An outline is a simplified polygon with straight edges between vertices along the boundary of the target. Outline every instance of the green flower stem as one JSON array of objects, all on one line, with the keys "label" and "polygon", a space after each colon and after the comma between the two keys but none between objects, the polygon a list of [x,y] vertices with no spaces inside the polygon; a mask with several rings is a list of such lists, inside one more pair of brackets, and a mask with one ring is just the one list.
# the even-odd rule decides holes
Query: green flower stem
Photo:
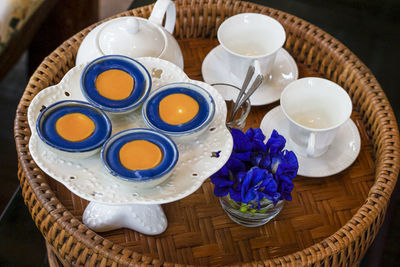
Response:
[{"label": "green flower stem", "polygon": [[241,203],[241,207],[240,207],[239,211],[243,213],[248,213],[248,211],[250,207],[250,205],[243,203]]},{"label": "green flower stem", "polygon": [[[254,203],[250,202],[248,203],[236,202],[235,200],[231,199],[230,195],[228,193],[227,197],[229,205],[234,209],[238,210],[243,213],[247,214],[248,213],[253,213],[251,214],[258,213],[263,214],[267,212],[268,208],[264,208],[267,206],[263,205],[264,209],[257,209],[253,207],[258,207],[258,203]],[[260,202],[267,205],[272,203],[271,201],[265,198]],[[273,207],[274,206],[270,207],[273,208]]]}]

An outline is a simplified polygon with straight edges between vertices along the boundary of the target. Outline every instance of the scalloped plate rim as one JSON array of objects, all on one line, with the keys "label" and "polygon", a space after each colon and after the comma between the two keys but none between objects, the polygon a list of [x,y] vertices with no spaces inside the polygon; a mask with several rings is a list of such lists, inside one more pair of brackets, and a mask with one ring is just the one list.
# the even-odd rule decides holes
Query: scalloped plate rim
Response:
[{"label": "scalloped plate rim", "polygon": [[[29,146],[33,159],[39,167],[52,178],[56,180],[68,188],[70,191],[79,196],[90,201],[112,205],[133,204],[163,204],[179,200],[195,192],[209,176],[223,166],[229,158],[229,156],[233,148],[233,139],[231,138],[224,140],[222,148],[226,148],[226,152],[224,157],[220,157],[216,165],[221,165],[208,175],[203,177],[198,177],[192,185],[193,186],[188,187],[181,193],[176,194],[174,197],[170,197],[163,199],[154,200],[154,201],[148,199],[113,202],[105,201],[100,198],[93,197],[89,197],[75,188],[69,185],[69,183],[62,178],[53,175],[51,170],[42,164],[39,155],[36,155],[36,151],[32,147],[35,141],[40,143],[35,130],[31,130],[32,134],[29,142]],[[70,77],[73,76],[73,71],[82,71],[85,64],[82,64],[74,67],[66,73],[58,84],[45,88],[36,95],[31,104],[30,107],[34,105],[36,97],[40,98],[48,94],[52,95],[62,91],[64,84],[69,82]],[[179,81],[188,81],[201,86],[211,88],[214,94],[219,95],[220,99],[223,101],[222,97],[215,88],[203,82],[187,78]],[[29,126],[35,120],[30,108],[28,110],[28,116]],[[226,119],[226,106],[222,108],[224,119]],[[143,193],[145,190],[138,189],[134,188],[135,192]],[[224,126],[222,130],[224,132],[229,132],[229,130]],[[35,127],[31,127],[31,129],[35,129]],[[147,58],[141,58],[137,60],[143,59]],[[205,88],[208,92],[207,88]]]}]

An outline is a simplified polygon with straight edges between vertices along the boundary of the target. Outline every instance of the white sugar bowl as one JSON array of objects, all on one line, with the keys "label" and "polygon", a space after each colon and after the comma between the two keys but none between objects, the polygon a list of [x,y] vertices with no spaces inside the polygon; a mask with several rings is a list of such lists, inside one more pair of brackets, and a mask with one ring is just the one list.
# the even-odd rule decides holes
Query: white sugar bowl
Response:
[{"label": "white sugar bowl", "polygon": [[[145,57],[157,57],[171,62],[183,69],[183,58],[181,50],[176,40],[172,35],[175,26],[176,16],[176,9],[174,3],[170,0],[158,0],[155,4],[152,13],[148,19],[138,17],[130,16],[116,18],[101,24],[93,29],[84,39],[81,44],[78,51],[76,61],[76,65],[86,63],[105,55],[124,55],[132,58]],[[164,27],[161,25],[166,14]]]}]

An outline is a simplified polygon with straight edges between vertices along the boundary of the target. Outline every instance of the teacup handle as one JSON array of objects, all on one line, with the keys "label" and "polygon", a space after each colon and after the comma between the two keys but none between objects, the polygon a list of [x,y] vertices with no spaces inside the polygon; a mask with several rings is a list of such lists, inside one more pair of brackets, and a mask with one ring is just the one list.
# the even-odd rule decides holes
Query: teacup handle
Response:
[{"label": "teacup handle", "polygon": [[155,23],[157,25],[162,26],[162,23],[165,15],[166,15],[166,19],[164,28],[170,33],[172,34],[174,30],[176,18],[176,8],[174,4],[171,0],[157,0],[157,1],[154,6],[153,10],[148,20],[151,22]]},{"label": "teacup handle", "polygon": [[252,63],[252,65],[253,65],[255,69],[254,74],[255,72],[255,76],[260,75],[262,75],[261,70],[261,68],[259,60],[255,59],[254,59]]},{"label": "teacup handle", "polygon": [[312,157],[314,156],[315,152],[315,134],[316,133],[312,132],[311,133],[308,140],[307,149],[306,154],[307,152],[307,156]]}]

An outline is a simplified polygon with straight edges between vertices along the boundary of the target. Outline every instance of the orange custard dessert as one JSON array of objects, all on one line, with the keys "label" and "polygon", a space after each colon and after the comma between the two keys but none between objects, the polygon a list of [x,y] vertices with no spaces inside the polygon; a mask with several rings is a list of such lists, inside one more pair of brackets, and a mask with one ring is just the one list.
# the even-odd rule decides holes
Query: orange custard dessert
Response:
[{"label": "orange custard dessert", "polygon": [[87,116],[81,113],[69,113],[59,118],[56,122],[55,128],[58,134],[63,138],[69,141],[74,142],[79,142],[84,140],[90,137],[93,133],[95,129],[95,123]]},{"label": "orange custard dessert", "polygon": [[178,125],[186,123],[193,119],[197,114],[199,110],[199,105],[197,101],[188,95],[179,93],[174,93],[176,94],[171,94],[167,96],[160,101],[159,108],[159,114],[161,119],[165,122],[171,125]]},{"label": "orange custard dessert", "polygon": [[112,70],[107,70],[103,72],[97,77],[95,82],[95,86],[100,95],[108,99],[113,100],[124,100],[130,96],[134,88],[134,80],[131,75],[130,75],[124,71],[117,69],[110,69]]},{"label": "orange custard dessert", "polygon": [[120,161],[123,167],[130,170],[139,170],[150,169],[155,167],[160,164],[163,158],[163,154],[161,150],[158,146],[151,142],[144,140],[136,140],[127,143],[123,145],[119,152]]}]

